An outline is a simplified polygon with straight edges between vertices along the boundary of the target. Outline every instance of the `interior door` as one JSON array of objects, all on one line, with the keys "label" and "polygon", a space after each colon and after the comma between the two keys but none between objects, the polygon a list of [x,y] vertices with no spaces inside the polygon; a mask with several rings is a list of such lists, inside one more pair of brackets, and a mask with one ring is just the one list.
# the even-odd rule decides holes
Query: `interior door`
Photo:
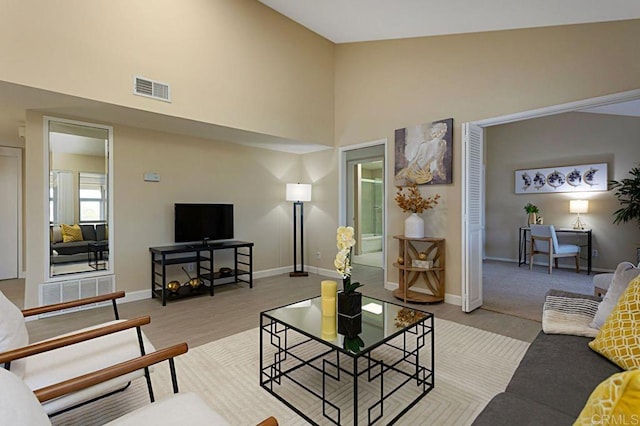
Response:
[{"label": "interior door", "polygon": [[462,194],[463,213],[462,218],[462,244],[463,248],[462,265],[462,310],[469,313],[482,305],[482,266],[484,222],[483,218],[484,210],[482,201],[484,184],[483,179],[483,129],[478,125],[466,122],[463,126],[463,176],[464,184]]},{"label": "interior door", "polygon": [[2,200],[2,209],[0,209],[0,234],[2,238],[0,246],[0,279],[9,279],[18,278],[19,268],[19,236],[20,232],[19,217],[20,194],[19,190],[21,177],[21,165],[20,150],[15,148],[0,147],[0,200]]}]

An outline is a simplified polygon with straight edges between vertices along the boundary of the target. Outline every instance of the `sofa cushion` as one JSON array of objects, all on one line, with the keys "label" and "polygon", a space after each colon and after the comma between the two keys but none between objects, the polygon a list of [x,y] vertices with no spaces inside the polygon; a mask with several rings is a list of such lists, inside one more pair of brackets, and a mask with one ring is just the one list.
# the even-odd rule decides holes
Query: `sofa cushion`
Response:
[{"label": "sofa cushion", "polygon": [[103,241],[108,239],[106,224],[97,224],[95,228],[96,232],[96,241]]},{"label": "sofa cushion", "polygon": [[528,399],[524,399],[512,393],[504,392],[495,396],[473,422],[473,426],[511,426],[515,425],[522,426],[566,426],[572,424],[575,417],[559,411],[553,408]]},{"label": "sofa cushion", "polygon": [[[14,303],[12,302],[0,291],[0,352],[4,352],[28,345],[28,333],[22,313]],[[11,362],[11,371],[19,377],[23,377],[25,361],[21,359]]]},{"label": "sofa cushion", "polygon": [[63,224],[61,225],[63,240],[63,242],[67,242],[82,241],[82,232],[79,225],[71,225]]},{"label": "sofa cushion", "polygon": [[630,424],[637,423],[640,406],[640,370],[632,370],[615,374],[601,383],[594,391],[591,395],[585,407],[576,421],[575,425],[593,425],[595,419],[616,419],[617,424]]},{"label": "sofa cushion", "polygon": [[590,394],[600,382],[613,374],[622,371],[619,367],[602,357],[595,355],[588,345],[590,339],[586,337],[567,335],[547,335],[541,332],[532,343],[515,372],[505,391],[515,393],[522,398],[529,399],[548,406],[576,418],[581,411]]},{"label": "sofa cushion", "polygon": [[63,240],[61,226],[59,225],[53,225],[51,228],[51,242],[54,243],[62,242]]},{"label": "sofa cushion", "polygon": [[81,230],[83,240],[91,240],[95,241],[96,239],[96,230],[94,226],[95,225],[79,225]]},{"label": "sofa cushion", "polygon": [[621,262],[617,267],[613,275],[611,282],[605,295],[601,303],[599,304],[598,309],[594,318],[590,325],[591,327],[599,329],[604,323],[611,312],[616,305],[622,294],[626,289],[631,281],[640,274],[640,269],[631,263],[627,262]]},{"label": "sofa cushion", "polygon": [[640,368],[640,276],[633,279],[620,298],[616,306],[609,316],[596,337],[589,345],[594,350],[617,364],[624,369],[635,369]]},{"label": "sofa cushion", "polygon": [[88,252],[88,243],[92,241],[75,241],[73,242],[52,244],[51,249],[56,251],[60,255],[71,255],[80,253],[84,253]]}]

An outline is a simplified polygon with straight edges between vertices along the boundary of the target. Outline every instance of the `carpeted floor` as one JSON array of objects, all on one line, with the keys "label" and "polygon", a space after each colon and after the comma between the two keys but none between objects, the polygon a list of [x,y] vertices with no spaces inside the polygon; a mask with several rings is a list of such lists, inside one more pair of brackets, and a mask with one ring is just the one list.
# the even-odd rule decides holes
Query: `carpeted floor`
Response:
[{"label": "carpeted floor", "polygon": [[593,274],[588,276],[584,270],[577,274],[573,269],[554,269],[550,276],[546,266],[535,265],[530,272],[528,265],[523,265],[519,267],[517,263],[494,261],[484,261],[483,266],[483,309],[494,311],[541,322],[545,293],[551,289],[555,289],[593,295]]},{"label": "carpeted floor", "polygon": [[[433,425],[468,425],[494,395],[504,390],[514,371],[528,347],[529,343],[437,318],[435,328],[436,349],[435,388],[399,421],[400,425],[428,424]],[[176,359],[176,367],[181,391],[195,391],[233,425],[252,425],[271,415],[275,416],[283,426],[307,424],[299,416],[260,387],[258,382],[259,360],[259,335],[257,328],[191,349],[187,354]],[[83,425],[102,424],[134,408],[148,403],[144,381],[139,379],[128,391],[53,418],[54,425]],[[168,395],[171,391],[168,365],[157,365],[152,375],[156,396]],[[298,391],[294,396],[296,404],[316,415],[321,411],[316,408],[318,401]],[[395,406],[391,401],[386,407],[385,415],[391,414]],[[319,424],[328,424],[320,418]]]}]

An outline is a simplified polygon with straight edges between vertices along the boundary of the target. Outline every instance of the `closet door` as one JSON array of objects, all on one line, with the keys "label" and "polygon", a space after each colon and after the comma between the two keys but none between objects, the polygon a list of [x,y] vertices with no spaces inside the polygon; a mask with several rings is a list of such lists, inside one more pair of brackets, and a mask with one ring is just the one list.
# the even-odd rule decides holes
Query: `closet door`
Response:
[{"label": "closet door", "polygon": [[19,247],[20,223],[19,218],[21,170],[21,153],[19,149],[15,148],[0,147],[0,200],[2,200],[2,207],[0,211],[0,279],[7,279],[18,278],[19,264]]}]

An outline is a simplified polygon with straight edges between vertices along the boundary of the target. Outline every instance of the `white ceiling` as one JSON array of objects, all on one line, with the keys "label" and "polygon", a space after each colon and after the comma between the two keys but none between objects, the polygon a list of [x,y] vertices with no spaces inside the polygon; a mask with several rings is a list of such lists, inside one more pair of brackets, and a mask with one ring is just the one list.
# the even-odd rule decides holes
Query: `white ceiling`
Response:
[{"label": "white ceiling", "polygon": [[259,0],[259,1],[320,35],[336,43],[355,42],[501,30],[622,20],[640,18],[640,1],[635,0],[426,0]]}]

